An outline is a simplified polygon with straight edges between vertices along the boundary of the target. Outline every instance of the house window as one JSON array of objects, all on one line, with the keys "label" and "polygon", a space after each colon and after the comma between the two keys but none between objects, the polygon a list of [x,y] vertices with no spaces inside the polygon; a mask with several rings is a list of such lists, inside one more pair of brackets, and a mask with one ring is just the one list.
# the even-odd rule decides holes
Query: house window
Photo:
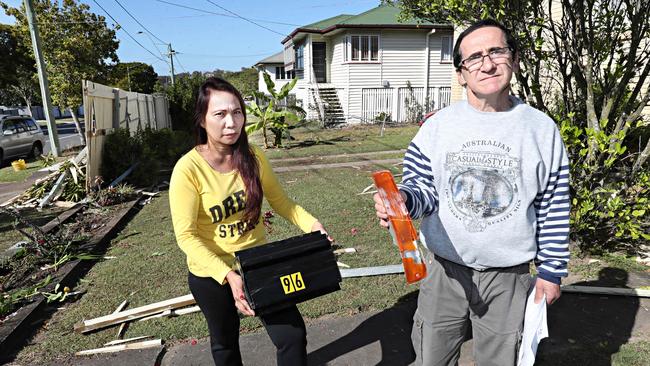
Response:
[{"label": "house window", "polygon": [[379,57],[379,36],[375,35],[355,35],[347,37],[346,54],[346,61],[378,61]]},{"label": "house window", "polygon": [[295,61],[296,69],[300,70],[304,69],[304,45],[300,45],[295,48]]},{"label": "house window", "polygon": [[287,71],[285,71],[285,67],[281,66],[282,67],[275,67],[275,76],[276,80],[291,80],[295,77],[295,73],[293,70]]},{"label": "house window", "polygon": [[285,68],[283,67],[275,67],[275,78],[281,80],[286,78],[285,75]]},{"label": "house window", "polygon": [[450,36],[444,36],[440,38],[442,43],[441,48],[441,61],[452,61],[452,37]]}]

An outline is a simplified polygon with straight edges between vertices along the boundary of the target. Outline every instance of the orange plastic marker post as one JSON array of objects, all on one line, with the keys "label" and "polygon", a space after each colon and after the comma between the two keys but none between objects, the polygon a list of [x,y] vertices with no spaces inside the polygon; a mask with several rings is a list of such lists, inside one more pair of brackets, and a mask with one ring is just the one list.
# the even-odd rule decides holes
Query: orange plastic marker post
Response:
[{"label": "orange plastic marker post", "polygon": [[414,283],[422,279],[426,276],[426,267],[419,249],[417,241],[418,236],[392,175],[388,170],[378,171],[373,173],[373,178],[375,185],[387,211],[390,231],[393,241],[399,248],[404,268],[406,279],[409,284]]}]

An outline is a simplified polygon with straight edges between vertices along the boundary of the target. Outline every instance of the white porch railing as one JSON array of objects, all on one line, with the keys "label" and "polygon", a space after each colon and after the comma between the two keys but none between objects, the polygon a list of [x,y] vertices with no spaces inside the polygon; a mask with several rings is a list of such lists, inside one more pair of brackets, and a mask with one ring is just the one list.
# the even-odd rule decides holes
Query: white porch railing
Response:
[{"label": "white porch railing", "polygon": [[362,122],[382,121],[385,117],[388,120],[393,120],[393,88],[364,88],[362,91]]},{"label": "white porch railing", "polygon": [[402,87],[398,88],[366,88],[362,89],[362,122],[380,122],[385,118],[390,117],[388,120],[395,122],[415,122],[424,114],[428,112],[446,107],[450,104],[451,94],[451,87],[430,87],[428,98],[427,98],[424,87]]}]

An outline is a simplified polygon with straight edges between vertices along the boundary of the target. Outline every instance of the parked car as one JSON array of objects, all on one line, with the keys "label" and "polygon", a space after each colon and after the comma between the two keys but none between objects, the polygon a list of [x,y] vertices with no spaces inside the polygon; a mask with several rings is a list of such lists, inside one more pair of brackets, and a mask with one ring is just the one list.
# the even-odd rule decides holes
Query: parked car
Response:
[{"label": "parked car", "polygon": [[20,116],[0,115],[0,167],[4,161],[15,158],[24,156],[33,157],[39,157],[42,153],[45,142],[45,138],[41,129],[31,117],[27,116]]}]

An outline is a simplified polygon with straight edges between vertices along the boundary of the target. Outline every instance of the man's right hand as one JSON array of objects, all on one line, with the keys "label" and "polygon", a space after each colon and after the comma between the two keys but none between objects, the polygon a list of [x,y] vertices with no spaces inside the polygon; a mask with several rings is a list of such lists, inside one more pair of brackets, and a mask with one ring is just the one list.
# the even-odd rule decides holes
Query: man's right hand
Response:
[{"label": "man's right hand", "polygon": [[239,311],[245,315],[251,316],[255,316],[255,312],[251,309],[246,299],[243,287],[243,282],[241,276],[234,272],[235,271],[231,271],[226,275],[226,279],[231,288],[236,307]]},{"label": "man's right hand", "polygon": [[[388,214],[385,206],[378,192],[373,195],[373,199],[375,204],[376,215],[380,220],[380,225],[383,227],[388,228],[389,226],[388,218]],[[399,191],[403,203],[407,202],[406,201],[406,194],[401,191]]]}]

